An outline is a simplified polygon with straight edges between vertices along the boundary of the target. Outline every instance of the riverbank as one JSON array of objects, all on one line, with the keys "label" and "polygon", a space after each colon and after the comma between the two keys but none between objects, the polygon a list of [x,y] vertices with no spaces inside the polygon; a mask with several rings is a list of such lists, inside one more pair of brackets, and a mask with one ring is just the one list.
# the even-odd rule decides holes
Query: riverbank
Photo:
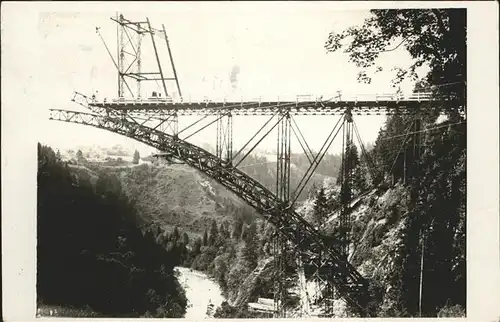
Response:
[{"label": "riverbank", "polygon": [[[176,267],[175,270],[179,272],[178,279],[185,291],[188,301],[188,305],[186,309],[185,319],[193,320],[210,318],[215,311],[222,303],[225,299],[220,288],[216,282],[212,280],[209,276],[202,272],[183,267]],[[207,314],[207,309],[210,304],[214,304],[210,314]]]}]

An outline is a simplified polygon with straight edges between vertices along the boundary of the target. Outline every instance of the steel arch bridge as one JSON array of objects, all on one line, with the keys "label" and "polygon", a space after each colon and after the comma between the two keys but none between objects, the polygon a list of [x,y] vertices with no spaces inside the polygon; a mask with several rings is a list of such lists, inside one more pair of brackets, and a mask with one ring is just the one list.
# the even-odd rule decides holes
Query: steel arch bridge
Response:
[{"label": "steel arch bridge", "polygon": [[[363,317],[371,314],[365,309],[369,300],[368,291],[368,282],[347,260],[346,253],[332,246],[331,242],[295,211],[294,205],[299,193],[290,194],[290,150],[291,130],[300,132],[299,128],[293,126],[293,116],[314,113],[317,102],[309,102],[298,107],[297,103],[268,104],[260,109],[254,105],[253,115],[267,115],[272,113],[271,119],[277,115],[278,142],[282,147],[278,154],[277,172],[281,174],[274,193],[238,168],[234,163],[236,159],[232,154],[232,124],[231,119],[232,113],[246,115],[247,111],[243,112],[226,107],[226,102],[214,103],[209,107],[205,104],[186,105],[178,104],[174,107],[152,103],[151,109],[141,107],[144,111],[125,105],[128,109],[122,109],[114,103],[109,106],[101,102],[97,102],[77,93],[74,101],[87,108],[89,112],[54,109],[50,110],[50,119],[60,121],[90,126],[119,134],[141,142],[184,162],[209,176],[237,195],[271,223],[284,238],[294,244],[306,264],[313,268],[313,279],[320,282],[323,291],[334,288],[343,299]],[[213,154],[200,147],[188,142],[179,136],[180,131],[176,126],[178,114],[201,115],[200,121],[209,115],[217,118],[208,124],[217,123],[217,152]],[[325,115],[343,113],[324,144],[325,148],[315,155],[301,144],[306,154],[310,153],[311,165],[301,182],[307,182],[336,136],[331,134],[344,130],[344,141],[353,142],[353,130],[356,126],[353,120],[351,102],[347,102],[344,108],[338,107],[334,110],[322,110]],[[395,113],[396,109],[405,113],[414,113],[421,103],[406,100],[399,104],[392,102],[363,103],[359,108],[369,113],[370,105],[387,114]],[[224,118],[228,121],[228,130],[221,134],[218,127]],[[348,217],[342,224],[348,231],[350,224]],[[346,166],[344,181],[349,179],[349,170]],[[347,238],[339,243],[349,243]],[[167,133],[167,126],[174,134]],[[242,157],[250,154],[253,148]],[[207,127],[202,125],[201,130]]]},{"label": "steel arch bridge", "polygon": [[362,315],[366,302],[366,280],[335,250],[313,226],[306,221],[291,207],[277,198],[275,194],[251,177],[235,167],[224,165],[222,160],[213,154],[184,140],[180,140],[160,130],[138,124],[122,118],[92,113],[52,109],[50,119],[95,127],[123,135],[148,145],[169,154],[206,174],[237,195],[261,214],[264,218],[275,226],[284,237],[295,243],[297,247],[306,257],[310,264],[318,268],[332,268],[326,274],[320,270],[316,272],[318,278],[334,283],[338,291],[349,304],[360,309]]},{"label": "steel arch bridge", "polygon": [[[284,239],[294,244],[304,264],[312,269],[312,278],[320,284],[320,296],[328,308],[334,289],[360,316],[370,316],[367,306],[370,300],[368,292],[368,282],[347,260],[349,241],[350,221],[347,204],[342,206],[340,217],[340,238],[335,245],[295,211],[295,204],[337,135],[342,131],[342,147],[341,186],[349,182],[353,175],[349,165],[349,155],[343,152],[357,139],[364,159],[369,169],[375,167],[365,152],[353,115],[382,114],[410,114],[415,116],[412,129],[419,133],[419,116],[423,113],[440,111],[447,106],[454,108],[462,102],[459,98],[439,97],[432,93],[417,93],[405,96],[389,94],[362,96],[347,98],[337,94],[326,100],[308,95],[297,96],[293,99],[270,99],[212,100],[205,98],[197,100],[182,96],[164,25],[162,30],[153,29],[149,21],[133,22],[121,17],[112,20],[118,23],[120,34],[118,63],[111,57],[118,71],[118,99],[100,100],[76,92],[72,100],[85,108],[85,112],[55,109],[50,110],[50,119],[89,126],[119,134],[143,143],[184,162],[212,178],[234,193],[251,206],[276,228]],[[237,167],[275,128],[277,133],[276,185],[275,193]],[[314,154],[294,119],[303,115],[340,115],[338,122],[334,125],[319,151]],[[271,116],[236,154],[233,147],[233,116],[249,117],[254,115]],[[290,185],[291,157],[291,141],[294,134],[309,162],[309,166],[295,189]],[[141,69],[141,41],[145,34],[150,34],[158,65],[158,71],[143,73]],[[187,141],[192,136],[201,132],[215,123],[216,128],[216,148],[214,154]],[[169,79],[159,60],[154,35],[163,34],[167,45],[174,77]],[[155,94],[148,98],[141,98],[141,82],[161,80],[163,96]],[[275,289],[275,310],[280,317],[284,317],[283,297],[284,289],[278,280]],[[168,95],[166,81],[175,81],[179,98],[175,99]],[[178,117],[195,116],[200,117],[194,122],[179,129]],[[126,78],[137,81],[137,98],[132,92]],[[127,64],[124,52],[133,52],[132,63]],[[129,29],[138,34],[136,39],[129,35]],[[131,98],[125,98],[125,88],[131,94]],[[412,142],[419,145],[418,134]],[[211,116],[216,119],[206,123]],[[129,41],[124,43],[125,34]],[[285,243],[279,240],[276,245]],[[276,253],[284,252],[283,248]]]}]

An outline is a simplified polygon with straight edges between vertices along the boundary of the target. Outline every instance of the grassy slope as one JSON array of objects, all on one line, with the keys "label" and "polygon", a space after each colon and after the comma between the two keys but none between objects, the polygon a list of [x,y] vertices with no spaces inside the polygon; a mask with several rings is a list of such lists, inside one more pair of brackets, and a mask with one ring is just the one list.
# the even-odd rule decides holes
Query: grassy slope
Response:
[{"label": "grassy slope", "polygon": [[[135,199],[144,225],[157,225],[167,230],[171,230],[176,226],[192,235],[201,235],[213,218],[219,222],[226,220],[230,222],[234,219],[226,214],[222,209],[230,205],[234,205],[238,207],[246,207],[245,203],[234,194],[201,172],[186,165],[182,164],[158,165],[154,166],[144,164],[129,168],[125,167],[99,167],[108,173],[113,173],[119,177],[122,183],[122,187],[129,197]],[[264,174],[260,169],[246,168],[246,172],[257,180],[264,175],[269,183],[275,181],[275,169],[268,168],[269,173]],[[297,185],[299,176],[303,175],[302,170],[294,168],[295,172],[292,176],[292,186]],[[320,175],[314,175],[309,186],[314,182],[321,182],[327,177]],[[91,177],[97,176],[94,172]]]},{"label": "grassy slope", "polygon": [[214,218],[219,222],[224,220],[232,222],[232,219],[219,210],[230,204],[239,206],[243,206],[243,202],[233,194],[229,192],[223,187],[200,172],[186,165],[176,164],[161,166],[153,166],[145,164],[130,168],[101,168],[101,170],[114,174],[121,180],[123,189],[129,197],[135,199],[144,225],[157,225],[171,231],[176,226],[193,235],[200,235]]}]

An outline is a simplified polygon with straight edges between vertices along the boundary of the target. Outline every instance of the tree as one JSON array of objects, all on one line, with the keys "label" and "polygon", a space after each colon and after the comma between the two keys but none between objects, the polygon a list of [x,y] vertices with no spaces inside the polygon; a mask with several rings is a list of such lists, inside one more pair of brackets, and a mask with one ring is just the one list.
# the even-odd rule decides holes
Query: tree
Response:
[{"label": "tree", "polygon": [[313,214],[314,222],[315,225],[320,226],[324,223],[327,218],[328,214],[328,203],[325,194],[324,188],[322,186],[317,193],[315,203],[313,210]]},{"label": "tree", "polygon": [[154,317],[163,316],[163,305],[176,306],[175,316],[180,317],[185,312],[186,302],[185,295],[173,272],[174,265],[177,265],[178,258],[158,244],[152,231],[148,230],[143,234],[136,221],[137,211],[121,192],[115,176],[100,174],[95,189],[58,159],[51,148],[38,145],[37,236],[37,297],[48,304],[84,310],[89,307],[100,315],[123,317],[138,317],[149,313]]},{"label": "tree", "polygon": [[225,222],[222,222],[219,227],[220,238],[224,239],[228,237],[227,236],[226,226]]},{"label": "tree", "polygon": [[135,164],[139,164],[140,156],[139,152],[137,151],[139,150],[135,150],[135,151],[133,155],[133,159],[132,163]]},{"label": "tree", "polygon": [[248,263],[250,269],[254,269],[257,265],[258,257],[258,245],[257,226],[255,220],[249,227],[246,231],[246,235],[244,239],[245,243],[245,246],[243,250],[243,257]]},{"label": "tree", "polygon": [[233,226],[232,237],[233,239],[238,240],[239,240],[242,234],[242,233],[244,222],[243,218],[241,216],[237,216]]},{"label": "tree", "polygon": [[185,246],[189,244],[189,237],[187,233],[185,231],[182,235],[182,241]]},{"label": "tree", "polygon": [[366,168],[363,164],[359,164],[354,170],[353,179],[353,184],[358,193],[362,193],[366,191],[368,188],[367,177],[367,173]]},{"label": "tree", "polygon": [[84,163],[86,161],[81,150],[79,149],[76,154],[77,162],[80,163]]},{"label": "tree", "polygon": [[352,197],[353,193],[353,187],[355,187],[355,182],[353,182],[355,178],[355,173],[360,165],[357,148],[352,142],[346,146],[343,160],[344,166],[340,168],[337,179],[337,183],[341,185],[340,190],[339,201],[340,205],[347,205],[350,201]]},{"label": "tree", "polygon": [[[375,72],[380,71],[381,67],[376,64],[377,59],[382,53],[395,50],[401,46],[406,49],[414,60],[412,64],[406,68],[395,67],[396,74],[394,81],[395,86],[405,78],[417,79],[416,69],[425,64],[430,67],[430,71],[425,78],[429,84],[440,85],[432,89],[437,92],[456,95],[460,98],[464,98],[466,75],[466,9],[389,9],[387,10],[371,10],[371,16],[365,20],[363,25],[349,28],[339,33],[331,32],[325,44],[325,48],[331,52],[343,49],[349,56],[350,60],[362,69],[358,75],[358,80],[369,83],[371,79],[367,74],[367,69],[373,68]],[[348,43],[343,43],[344,40],[352,40]]]},{"label": "tree", "polygon": [[204,231],[202,242],[203,246],[207,246],[208,244],[208,233],[206,228]]},{"label": "tree", "polygon": [[344,162],[345,166],[344,168],[340,167],[336,181],[339,185],[342,181],[342,177],[344,177],[344,181],[347,174],[347,170],[353,171],[359,164],[360,162],[358,154],[357,148],[352,142],[350,145],[346,146],[344,154]]},{"label": "tree", "polygon": [[173,231],[170,239],[173,243],[177,243],[180,239],[180,234],[179,230],[177,226],[176,225]]},{"label": "tree", "polygon": [[197,238],[194,243],[193,250],[193,255],[196,256],[201,253],[201,248],[203,243],[201,238]]},{"label": "tree", "polygon": [[217,225],[217,222],[214,220],[212,220],[211,224],[210,233],[208,239],[208,245],[212,246],[215,245],[218,238],[219,233]]}]

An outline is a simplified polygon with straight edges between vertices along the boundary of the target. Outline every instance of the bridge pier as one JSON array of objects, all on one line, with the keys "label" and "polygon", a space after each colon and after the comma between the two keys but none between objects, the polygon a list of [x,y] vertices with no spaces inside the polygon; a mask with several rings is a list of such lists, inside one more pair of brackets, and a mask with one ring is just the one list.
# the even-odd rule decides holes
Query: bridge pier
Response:
[{"label": "bridge pier", "polygon": [[339,233],[340,252],[346,262],[349,254],[350,235],[351,225],[349,205],[352,197],[352,186],[353,166],[352,153],[351,151],[353,147],[353,121],[351,109],[347,108],[344,115],[343,129],[342,148],[341,182],[341,188],[340,195],[341,207]]},{"label": "bridge pier", "polygon": [[[279,112],[281,118],[277,125],[277,161],[276,184],[276,196],[280,205],[278,211],[282,212],[286,212],[290,202],[290,165],[291,143],[291,120],[288,108],[284,109]],[[277,262],[275,268],[276,272],[274,301],[275,305],[275,315],[279,318],[285,318],[287,313],[286,310],[286,281],[287,277],[285,271],[286,261],[289,255],[286,240],[283,240],[279,235],[276,240]]]},{"label": "bridge pier", "polygon": [[273,245],[274,267],[274,318],[285,318],[286,316],[286,286],[285,280],[286,280],[285,270],[287,254],[287,249],[286,240],[276,231],[273,237]]}]

